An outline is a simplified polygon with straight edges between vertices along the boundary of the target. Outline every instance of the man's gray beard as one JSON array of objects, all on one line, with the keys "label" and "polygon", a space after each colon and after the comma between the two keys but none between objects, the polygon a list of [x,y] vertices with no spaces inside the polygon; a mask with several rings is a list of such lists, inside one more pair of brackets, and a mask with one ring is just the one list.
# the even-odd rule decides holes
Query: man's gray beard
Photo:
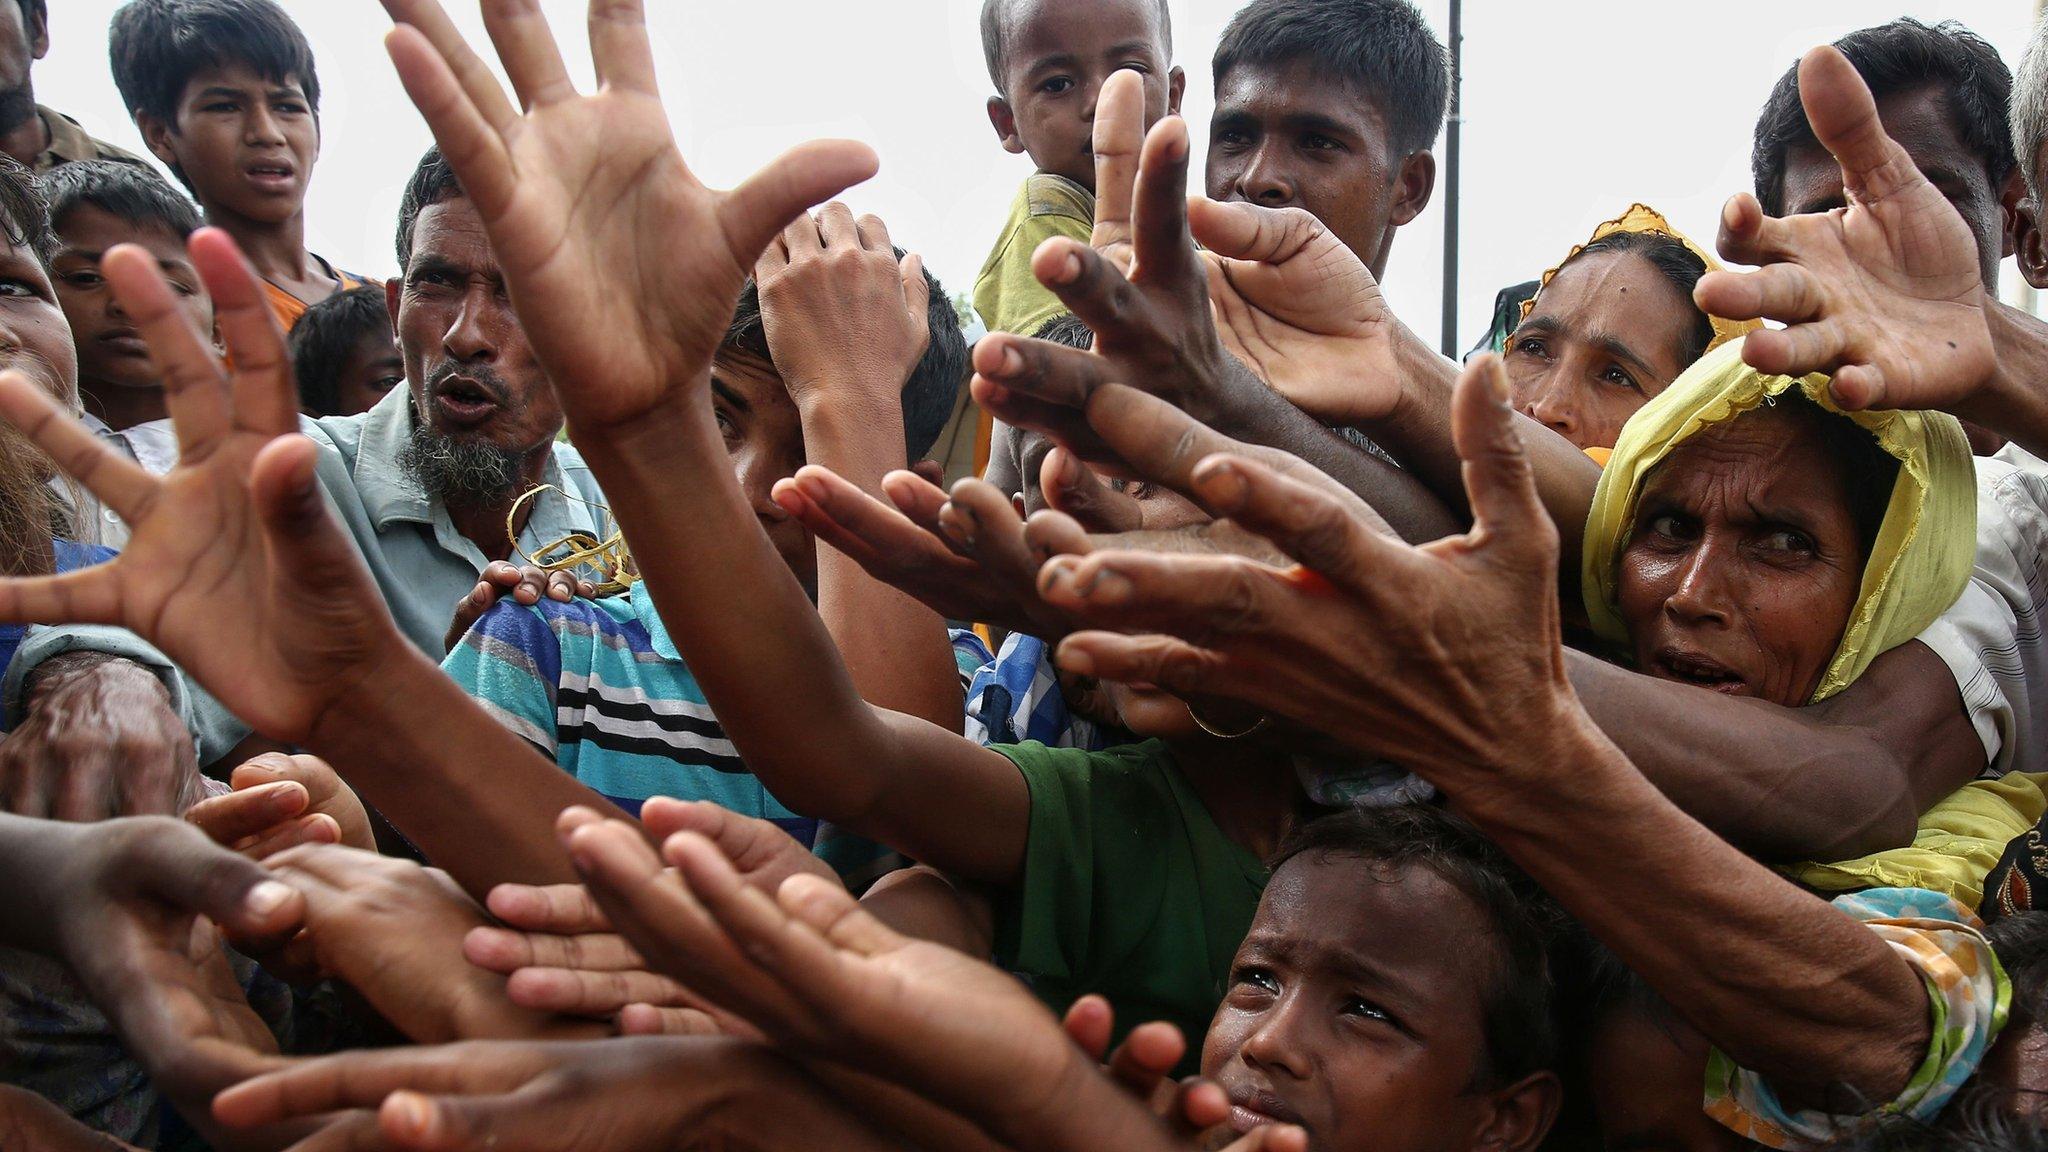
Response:
[{"label": "man's gray beard", "polygon": [[397,462],[427,496],[438,498],[446,505],[467,508],[486,508],[510,504],[520,493],[519,463],[523,454],[487,443],[448,436],[423,423],[416,425],[409,444],[401,450]]}]

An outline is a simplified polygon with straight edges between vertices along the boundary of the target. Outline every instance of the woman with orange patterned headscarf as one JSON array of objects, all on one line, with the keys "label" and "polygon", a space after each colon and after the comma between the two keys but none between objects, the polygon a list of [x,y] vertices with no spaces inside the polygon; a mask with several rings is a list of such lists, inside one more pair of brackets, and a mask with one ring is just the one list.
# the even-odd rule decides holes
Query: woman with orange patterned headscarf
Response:
[{"label": "woman with orange patterned headscarf", "polygon": [[1619,217],[1599,225],[1586,243],[1574,247],[1561,263],[1544,274],[1537,295],[1523,304],[1520,324],[1507,339],[1504,356],[1516,407],[1603,461],[1626,420],[1707,351],[1757,326],[1708,316],[1693,303],[1691,292],[1701,275],[1720,266],[1653,209],[1637,203]]}]

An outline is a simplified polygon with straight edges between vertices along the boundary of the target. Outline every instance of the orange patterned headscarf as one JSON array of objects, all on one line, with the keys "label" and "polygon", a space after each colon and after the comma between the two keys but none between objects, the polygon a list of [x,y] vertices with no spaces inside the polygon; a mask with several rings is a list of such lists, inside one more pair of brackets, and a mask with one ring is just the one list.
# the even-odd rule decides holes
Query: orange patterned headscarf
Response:
[{"label": "orange patterned headscarf", "polygon": [[[1662,235],[1678,241],[1702,260],[1709,272],[1723,268],[1714,257],[1672,226],[1662,214],[1644,204],[1634,203],[1621,215],[1598,225],[1585,243],[1574,246],[1565,258],[1542,275],[1537,295],[1548,285],[1561,268],[1568,264],[1590,244],[1614,233],[1625,232]],[[1714,335],[1706,348],[1707,352],[1762,326],[1758,320],[1739,321],[1709,316]],[[1522,316],[1525,320],[1534,305],[1536,296],[1522,303]]]}]

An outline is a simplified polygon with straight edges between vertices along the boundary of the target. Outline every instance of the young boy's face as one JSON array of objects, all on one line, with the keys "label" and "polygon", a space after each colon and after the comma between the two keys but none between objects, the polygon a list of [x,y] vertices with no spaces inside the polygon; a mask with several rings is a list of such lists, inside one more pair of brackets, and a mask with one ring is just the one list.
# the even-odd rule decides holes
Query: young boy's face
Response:
[{"label": "young boy's face", "polygon": [[1218,85],[1206,167],[1206,192],[1210,199],[1305,209],[1333,231],[1377,276],[1384,270],[1386,245],[1394,229],[1412,220],[1426,204],[1433,185],[1434,162],[1427,162],[1429,180],[1418,182],[1412,172],[1404,179],[1404,157],[1395,153],[1384,117],[1375,102],[1321,77],[1306,63],[1279,67],[1239,64],[1224,75]]},{"label": "young boy's face", "polygon": [[364,333],[349,351],[336,379],[336,402],[339,415],[350,415],[367,411],[379,402],[394,388],[405,383],[403,362],[394,339],[388,330]]},{"label": "young boy's face", "polygon": [[18,371],[64,405],[76,403],[77,363],[70,330],[45,267],[30,248],[0,240],[0,370]]},{"label": "young boy's face", "polygon": [[774,483],[792,475],[806,463],[801,418],[778,373],[766,360],[723,347],[714,355],[712,377],[715,414],[741,490],[777,551],[807,590],[816,588],[815,544],[809,533],[771,498]]},{"label": "young boy's face", "polygon": [[157,158],[181,171],[212,218],[227,214],[270,225],[286,222],[301,211],[321,139],[317,122],[297,80],[276,83],[243,64],[194,74],[186,83],[174,123],[165,125],[145,115],[140,122],[144,137]]},{"label": "young boy's face", "polygon": [[[1465,893],[1425,866],[1392,866],[1337,854],[1304,853],[1286,862],[1274,873],[1228,977],[1226,994],[1207,1035],[1200,1072],[1223,1087],[1232,1104],[1231,1124],[1241,1132],[1274,1120],[1305,1127],[1312,1152],[1458,1152],[1479,1147],[1498,1110],[1496,1095],[1475,1089],[1486,1055],[1482,995],[1495,981],[1499,950],[1484,914]],[[1503,1148],[1534,1146],[1540,1130],[1525,1140],[1506,1141]]]},{"label": "young boy's face", "polygon": [[55,223],[61,245],[51,264],[56,293],[73,335],[79,378],[90,387],[161,389],[161,381],[140,335],[118,303],[98,267],[103,256],[113,246],[124,243],[140,245],[155,259],[193,326],[210,336],[214,322],[214,310],[181,240],[163,225],[131,222],[91,204],[79,204]]},{"label": "young boy's face", "polygon": [[1178,108],[1184,78],[1169,58],[1157,0],[1013,0],[1005,18],[1005,95],[990,99],[989,114],[1006,151],[1028,154],[1040,171],[1065,176],[1093,190],[1092,125],[1097,97],[1103,82],[1118,69],[1133,69],[1145,77],[1147,127]]}]

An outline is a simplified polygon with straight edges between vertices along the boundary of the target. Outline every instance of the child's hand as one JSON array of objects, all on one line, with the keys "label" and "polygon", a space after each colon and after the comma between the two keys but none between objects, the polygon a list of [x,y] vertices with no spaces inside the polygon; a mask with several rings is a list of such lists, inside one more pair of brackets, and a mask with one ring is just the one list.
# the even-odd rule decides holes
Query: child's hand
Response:
[{"label": "child's hand", "polygon": [[591,821],[571,830],[566,839],[572,858],[611,919],[655,965],[750,1020],[792,1051],[837,1059],[886,1076],[1006,1135],[1005,1126],[1058,1111],[1077,1067],[1093,1073],[1044,1008],[1010,976],[947,947],[903,938],[863,911],[843,888],[811,875],[792,878],[772,898],[745,881],[713,843],[691,832],[672,837],[662,851],[675,870],[666,870],[635,830],[619,821]]},{"label": "child's hand", "polygon": [[472,1038],[597,1035],[594,1026],[569,1024],[516,1006],[505,996],[503,981],[464,962],[460,948],[465,934],[486,921],[482,911],[444,873],[406,861],[333,846],[313,845],[293,849],[269,860],[267,865],[305,895],[307,910],[304,936],[292,949],[310,957],[321,973],[347,982],[393,1025],[420,1044]]},{"label": "child's hand", "polygon": [[855,219],[845,205],[834,201],[816,215],[801,214],[764,250],[755,268],[766,336],[778,374],[806,423],[824,411],[832,411],[900,441],[901,390],[929,343],[929,287],[920,257],[912,253],[898,260],[883,222],[872,214]]},{"label": "child's hand", "polygon": [[476,586],[457,603],[450,627],[444,638],[444,650],[452,651],[475,623],[507,593],[519,604],[529,606],[537,604],[544,598],[560,603],[568,603],[579,597],[593,599],[598,591],[593,583],[566,571],[546,571],[531,565],[516,566],[504,561],[494,561],[486,566]]},{"label": "child's hand", "polygon": [[259,861],[300,843],[338,844],[366,852],[378,851],[369,817],[359,798],[325,761],[309,755],[266,753],[237,766],[230,775],[231,794],[201,800],[187,811],[184,817],[223,845]]},{"label": "child's hand", "polygon": [[770,240],[808,207],[875,173],[876,159],[866,145],[817,141],[790,151],[729,193],[699,183],[678,151],[656,88],[653,57],[640,0],[591,0],[592,53],[600,89],[590,96],[576,93],[542,14],[532,5],[484,4],[483,20],[519,102],[511,101],[435,0],[382,0],[398,26],[386,39],[396,70],[482,218],[532,349],[548,373],[579,441],[603,441],[647,430],[641,419],[668,403],[704,404],[711,355],[723,338],[746,275]]},{"label": "child's hand", "polygon": [[329,712],[406,646],[351,544],[327,512],[314,477],[314,448],[297,430],[296,400],[283,341],[256,279],[225,232],[202,230],[191,241],[191,256],[218,308],[218,329],[236,366],[230,373],[187,319],[153,257],[132,246],[115,247],[104,260],[104,273],[163,371],[181,459],[165,477],[152,477],[61,412],[41,389],[19,374],[0,375],[0,414],[13,422],[132,526],[128,547],[110,563],[64,575],[0,581],[0,620],[120,624],[153,642],[261,734],[288,743],[305,743]]},{"label": "child's hand", "polygon": [[883,479],[883,490],[896,507],[888,506],[828,469],[811,464],[775,486],[774,499],[823,542],[850,557],[873,577],[900,589],[947,618],[992,624],[1046,638],[1062,636],[1073,627],[1066,614],[1044,603],[1036,590],[1036,572],[1045,559],[1056,554],[1085,554],[1092,547],[1077,522],[1062,513],[1040,510],[1026,524],[999,490],[978,480],[962,480],[951,495],[910,472],[893,472]]},{"label": "child's hand", "polygon": [[1112,1052],[1108,1046],[1114,1020],[1112,1008],[1103,997],[1092,995],[1076,1000],[1061,1023],[1070,1037],[1132,1096],[1144,1103],[1182,1139],[1191,1141],[1228,1120],[1230,1106],[1227,1094],[1213,1082],[1194,1075],[1176,1083],[1170,1076],[1186,1052],[1186,1041],[1176,1025],[1158,1020],[1137,1026]]}]

